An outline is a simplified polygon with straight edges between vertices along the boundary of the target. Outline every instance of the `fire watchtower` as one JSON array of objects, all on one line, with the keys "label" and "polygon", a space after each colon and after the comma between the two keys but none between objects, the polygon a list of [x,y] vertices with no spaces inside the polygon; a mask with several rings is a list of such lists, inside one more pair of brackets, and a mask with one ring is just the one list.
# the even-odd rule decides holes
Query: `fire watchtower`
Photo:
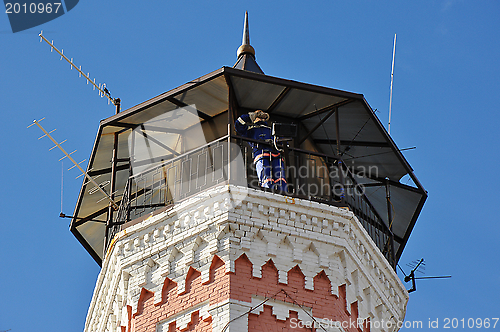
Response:
[{"label": "fire watchtower", "polygon": [[[87,171],[120,207],[117,211],[105,200],[103,192],[83,182],[70,230],[102,268],[87,318],[85,331],[170,331],[190,328],[215,331],[261,331],[270,321],[290,332],[294,322],[322,319],[342,324],[353,320],[360,321],[364,330],[394,331],[396,326],[380,326],[380,322],[395,322],[403,320],[408,294],[394,270],[427,196],[411,168],[362,95],[265,75],[255,60],[255,50],[250,45],[246,16],[243,39],[235,66],[221,68],[101,121]],[[288,187],[285,193],[260,188],[252,161],[252,145],[259,142],[237,135],[233,125],[240,115],[262,109],[269,114],[272,122],[297,126],[297,135],[276,147],[284,155]],[[412,186],[399,182],[403,176],[410,176]],[[359,331],[348,326],[338,331]]]},{"label": "fire watchtower", "polygon": [[[255,173],[252,171],[248,140],[237,136],[234,130],[234,121],[241,114],[259,109],[269,113],[273,122],[297,124],[299,134],[289,143],[287,170],[289,189],[286,195],[349,208],[360,220],[368,233],[394,267],[401,254],[427,196],[408,163],[363,96],[359,94],[268,76],[264,74],[255,60],[255,52],[249,42],[248,26],[245,25],[243,42],[238,51],[238,59],[233,68],[223,67],[104,120],[100,124],[88,167],[88,174],[98,178],[100,185],[108,192],[113,192],[120,210],[110,212],[107,200],[102,200],[101,193],[86,183],[82,186],[70,228],[72,232],[96,261],[101,265],[105,249],[115,231],[126,228],[128,223],[166,208],[172,204],[215,185],[235,183],[242,184],[258,189]],[[230,161],[241,153],[243,157],[245,172],[230,171]],[[407,174],[415,185],[411,186],[398,181]]]}]

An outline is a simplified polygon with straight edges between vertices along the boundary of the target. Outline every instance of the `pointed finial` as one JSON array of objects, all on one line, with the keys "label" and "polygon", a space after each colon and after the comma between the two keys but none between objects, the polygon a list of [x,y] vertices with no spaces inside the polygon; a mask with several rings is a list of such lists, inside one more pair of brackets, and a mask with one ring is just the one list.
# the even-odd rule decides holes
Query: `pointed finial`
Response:
[{"label": "pointed finial", "polygon": [[237,56],[238,58],[243,54],[247,53],[253,55],[251,56],[255,57],[255,52],[254,48],[250,45],[249,28],[248,19],[248,13],[246,10],[245,15],[244,29],[243,33],[242,44],[238,49],[237,52]]},{"label": "pointed finial", "polygon": [[248,20],[248,13],[246,10],[245,15],[244,28],[242,41],[242,45],[250,45],[249,29]]}]

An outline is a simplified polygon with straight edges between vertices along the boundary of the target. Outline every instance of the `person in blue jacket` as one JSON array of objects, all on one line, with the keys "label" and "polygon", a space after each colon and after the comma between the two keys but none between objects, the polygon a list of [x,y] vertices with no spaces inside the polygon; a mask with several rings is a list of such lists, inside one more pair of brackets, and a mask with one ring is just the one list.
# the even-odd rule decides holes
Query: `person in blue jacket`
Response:
[{"label": "person in blue jacket", "polygon": [[280,152],[274,149],[272,144],[273,138],[271,134],[271,129],[268,125],[267,120],[269,120],[269,114],[260,110],[241,115],[235,122],[235,128],[238,135],[252,139],[265,142],[268,144],[261,144],[251,143],[253,150],[253,154],[254,162],[259,180],[260,187],[270,188],[286,192],[287,188],[287,184],[285,174],[284,162]]}]

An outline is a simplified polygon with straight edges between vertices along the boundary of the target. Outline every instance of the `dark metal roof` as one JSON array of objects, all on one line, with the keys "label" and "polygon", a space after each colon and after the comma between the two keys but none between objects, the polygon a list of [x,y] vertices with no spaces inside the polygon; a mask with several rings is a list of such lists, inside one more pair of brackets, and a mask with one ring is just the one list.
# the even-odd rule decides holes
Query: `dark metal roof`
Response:
[{"label": "dark metal roof", "polygon": [[237,61],[233,67],[234,68],[252,72],[264,74],[264,73],[260,67],[257,63],[254,56],[246,53],[239,56]]},{"label": "dark metal roof", "polygon": [[[396,258],[400,256],[427,196],[426,192],[414,174],[411,167],[368,104],[363,95],[274,77],[229,67],[224,67],[101,121],[88,166],[89,173],[107,190],[111,179],[111,160],[115,133],[118,133],[118,161],[116,183],[118,204],[129,176],[128,161],[129,156],[128,137],[134,128],[160,115],[188,105],[196,105],[197,115],[202,122],[228,111],[230,102],[234,102],[233,107],[243,112],[258,109],[266,110],[273,116],[285,118],[304,126],[306,134],[302,140],[324,154],[333,155],[337,152],[336,125],[332,110],[338,112],[339,123],[340,153],[347,166],[355,172],[361,173],[369,167],[376,167],[378,173],[356,179],[366,185],[366,194],[387,225],[391,224],[395,235]],[[91,185],[83,183],[79,196],[70,229],[98,263],[102,260],[105,224],[90,220],[106,220],[108,204],[99,191],[93,190]],[[385,185],[390,184],[393,219],[388,221]],[[400,184],[400,179],[407,174],[412,179],[413,185]],[[219,136],[227,134],[227,123],[224,131]]]}]

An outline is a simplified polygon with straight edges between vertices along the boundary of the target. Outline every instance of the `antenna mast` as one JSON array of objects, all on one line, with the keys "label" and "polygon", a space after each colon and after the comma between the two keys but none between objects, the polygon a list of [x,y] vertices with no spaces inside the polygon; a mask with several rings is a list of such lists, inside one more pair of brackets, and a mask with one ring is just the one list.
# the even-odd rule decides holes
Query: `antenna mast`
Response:
[{"label": "antenna mast", "polygon": [[63,54],[63,50],[60,51],[54,46],[53,41],[51,42],[44,37],[42,31],[39,35],[40,39],[40,43],[42,40],[51,46],[51,52],[53,48],[61,57],[61,61],[63,58],[71,65],[71,69],[75,68],[80,74],[80,76],[83,75],[85,79],[89,82],[94,86],[94,89],[97,88],[101,97],[104,96],[114,105],[117,107],[117,113],[119,112],[120,104],[120,98],[112,98],[110,92],[106,87],[105,83],[97,85],[95,82],[95,79],[93,80],[90,79],[89,74],[85,74],[81,69],[81,65],[79,68],[73,63],[73,59],[69,59]]},{"label": "antenna mast", "polygon": [[447,276],[439,276],[419,277],[415,277],[415,271],[423,273],[424,272],[418,271],[418,269],[421,265],[425,267],[425,263],[423,258],[417,262],[413,262],[414,266],[409,275],[406,275],[401,266],[397,265],[400,269],[401,271],[404,275],[404,281],[407,282],[411,281],[412,283],[412,288],[408,290],[408,293],[411,293],[417,290],[416,285],[416,280],[419,279],[436,279],[449,278],[453,277],[449,275]]},{"label": "antenna mast", "polygon": [[390,96],[389,113],[388,130],[389,135],[390,133],[391,120],[392,102],[393,82],[394,72],[395,53],[396,47],[396,35],[395,33],[394,38],[393,52],[392,63],[391,77],[390,92]]}]

